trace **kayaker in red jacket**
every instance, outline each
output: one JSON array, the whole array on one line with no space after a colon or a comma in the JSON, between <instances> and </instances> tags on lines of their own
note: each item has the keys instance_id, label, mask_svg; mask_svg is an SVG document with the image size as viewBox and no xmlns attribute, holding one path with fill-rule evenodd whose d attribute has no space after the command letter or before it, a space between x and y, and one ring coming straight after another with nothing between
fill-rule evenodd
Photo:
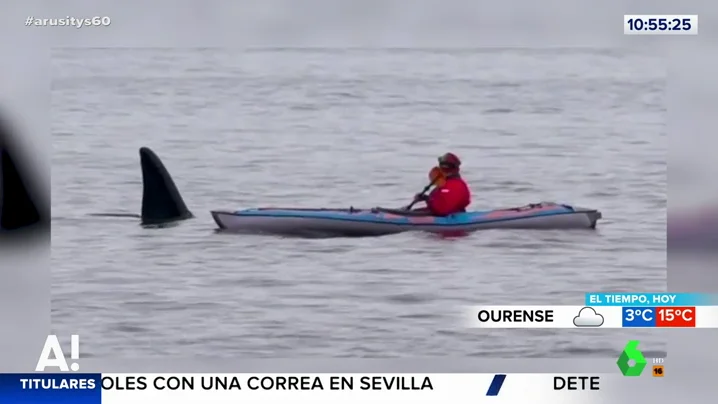
<instances>
[{"instance_id":1,"label":"kayaker in red jacket","mask_svg":"<svg viewBox=\"0 0 718 404\"><path fill-rule=\"evenodd\" d=\"M446 153L438 159L439 164L438 166L439 170L432 170L430 179L435 186L434 190L428 195L422 194L417 194L415 198L418 201L425 201L427 206L421 211L427 211L436 216L445 216L457 213L464 212L471 201L471 193L469 188L465 181L460 177L460 169L461 161L454 153Z\"/></svg>"}]
</instances>

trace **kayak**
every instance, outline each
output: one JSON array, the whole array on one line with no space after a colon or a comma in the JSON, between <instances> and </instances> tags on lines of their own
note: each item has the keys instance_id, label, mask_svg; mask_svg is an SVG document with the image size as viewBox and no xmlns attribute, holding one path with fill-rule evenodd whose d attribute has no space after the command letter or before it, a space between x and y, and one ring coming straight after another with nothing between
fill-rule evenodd
<instances>
[{"instance_id":1,"label":"kayak","mask_svg":"<svg viewBox=\"0 0 718 404\"><path fill-rule=\"evenodd\" d=\"M543 202L514 208L459 213L443 217L397 209L374 208L370 209L342 209L266 208L258 208L235 211L211 211L212 216L220 229L242 232L294 235L362 236L376 236L400 233L410 231L420 231L437 233L454 232L469 232L492 229L595 229L597 221L602 218L601 211L548 202Z\"/></svg>"}]
</instances>

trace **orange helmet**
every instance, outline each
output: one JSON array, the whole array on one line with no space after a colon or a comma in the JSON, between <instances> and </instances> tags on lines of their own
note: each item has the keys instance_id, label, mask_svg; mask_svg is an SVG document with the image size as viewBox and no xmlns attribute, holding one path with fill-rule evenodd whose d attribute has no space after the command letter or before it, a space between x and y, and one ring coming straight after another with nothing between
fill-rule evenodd
<instances>
[{"instance_id":1,"label":"orange helmet","mask_svg":"<svg viewBox=\"0 0 718 404\"><path fill-rule=\"evenodd\" d=\"M455 154L451 153L446 153L438 158L439 166L441 168L450 171L459 171L461 163L460 159Z\"/></svg>"}]
</instances>

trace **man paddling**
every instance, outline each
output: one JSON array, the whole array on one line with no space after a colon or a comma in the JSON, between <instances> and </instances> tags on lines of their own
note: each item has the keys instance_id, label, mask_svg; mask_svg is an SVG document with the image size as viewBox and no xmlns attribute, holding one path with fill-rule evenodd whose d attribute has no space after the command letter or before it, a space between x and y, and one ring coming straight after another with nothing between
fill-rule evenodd
<instances>
[{"instance_id":1,"label":"man paddling","mask_svg":"<svg viewBox=\"0 0 718 404\"><path fill-rule=\"evenodd\" d=\"M460 177L460 169L461 161L454 153L447 153L438 158L438 171L435 167L430 173L430 182L436 187L427 195L423 193L415 195L415 202L424 201L427 207L415 210L421 212L427 212L437 216L446 216L457 213L465 212L466 207L471 203L471 193L469 188L465 181Z\"/></svg>"}]
</instances>

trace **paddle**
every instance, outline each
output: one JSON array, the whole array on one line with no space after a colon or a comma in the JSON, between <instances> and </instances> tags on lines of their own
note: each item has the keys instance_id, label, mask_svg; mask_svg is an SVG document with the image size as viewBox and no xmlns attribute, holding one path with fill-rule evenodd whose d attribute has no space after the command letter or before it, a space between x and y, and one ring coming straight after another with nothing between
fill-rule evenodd
<instances>
[{"instance_id":1,"label":"paddle","mask_svg":"<svg viewBox=\"0 0 718 404\"><path fill-rule=\"evenodd\" d=\"M422 196L426 194L430 189L430 188L436 184L441 180L443 180L443 174L439 167L434 167L430 170L429 175L430 182L418 195ZM420 198L415 198L414 201L404 208L404 210L410 210L416 203L420 201Z\"/></svg>"}]
</instances>

